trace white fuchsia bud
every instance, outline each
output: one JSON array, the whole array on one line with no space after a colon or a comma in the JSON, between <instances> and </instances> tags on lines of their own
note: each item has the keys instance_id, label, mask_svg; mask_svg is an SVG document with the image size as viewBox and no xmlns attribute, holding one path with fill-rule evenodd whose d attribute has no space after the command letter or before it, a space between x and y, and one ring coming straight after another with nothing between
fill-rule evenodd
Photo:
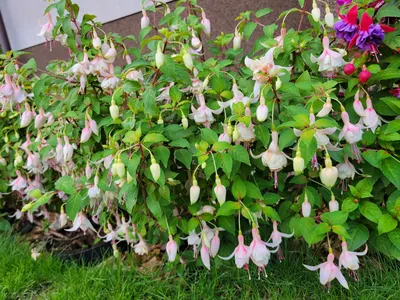
<instances>
[{"instance_id":1,"label":"white fuchsia bud","mask_svg":"<svg viewBox=\"0 0 400 300\"><path fill-rule=\"evenodd\" d=\"M296 152L296 156L293 160L293 168L296 175L299 175L303 173L305 165L304 159L302 158L300 148L298 147Z\"/></svg>"},{"instance_id":2,"label":"white fuchsia bud","mask_svg":"<svg viewBox=\"0 0 400 300\"><path fill-rule=\"evenodd\" d=\"M227 131L228 136L232 136L233 134L233 128L230 122L229 121L226 129L226 133Z\"/></svg>"},{"instance_id":3,"label":"white fuchsia bud","mask_svg":"<svg viewBox=\"0 0 400 300\"><path fill-rule=\"evenodd\" d=\"M315 22L319 22L321 13L320 10L317 5L315 0L313 0L313 5L312 3L313 8L311 12L312 18L313 18Z\"/></svg>"},{"instance_id":4,"label":"white fuchsia bud","mask_svg":"<svg viewBox=\"0 0 400 300\"><path fill-rule=\"evenodd\" d=\"M330 212L338 211L339 209L339 204L337 200L336 201L335 197L333 193L331 195L331 199L329 203L329 208Z\"/></svg>"},{"instance_id":5,"label":"white fuchsia bud","mask_svg":"<svg viewBox=\"0 0 400 300\"><path fill-rule=\"evenodd\" d=\"M158 44L157 51L155 57L156 67L159 69L164 63L164 55L161 49L160 44Z\"/></svg>"},{"instance_id":6,"label":"white fuchsia bud","mask_svg":"<svg viewBox=\"0 0 400 300\"><path fill-rule=\"evenodd\" d=\"M161 173L160 166L156 161L154 157L155 156L151 156L151 163L150 170L153 177L154 181L158 181L158 180L160 177Z\"/></svg>"},{"instance_id":7,"label":"white fuchsia bud","mask_svg":"<svg viewBox=\"0 0 400 300\"><path fill-rule=\"evenodd\" d=\"M333 28L334 24L334 16L332 12L330 10L328 5L326 5L325 10L325 22L327 26Z\"/></svg>"},{"instance_id":8,"label":"white fuchsia bud","mask_svg":"<svg viewBox=\"0 0 400 300\"><path fill-rule=\"evenodd\" d=\"M93 29L93 37L94 35L92 42L93 47L97 50L99 50L100 49L102 44L100 38L99 38L95 29Z\"/></svg>"},{"instance_id":9,"label":"white fuchsia bud","mask_svg":"<svg viewBox=\"0 0 400 300\"><path fill-rule=\"evenodd\" d=\"M304 200L302 204L302 215L305 217L309 217L311 213L311 205L308 201L308 198L307 193L306 191L304 198Z\"/></svg>"},{"instance_id":10,"label":"white fuchsia bud","mask_svg":"<svg viewBox=\"0 0 400 300\"><path fill-rule=\"evenodd\" d=\"M177 243L174 240L172 236L173 235L169 235L169 241L166 246L166 251L168 256L168 260L171 262L175 261L178 249Z\"/></svg>"},{"instance_id":11,"label":"white fuchsia bud","mask_svg":"<svg viewBox=\"0 0 400 300\"><path fill-rule=\"evenodd\" d=\"M39 109L39 113L35 118L35 128L38 129L42 128L44 125L46 121L46 119L43 108L41 108Z\"/></svg>"},{"instance_id":12,"label":"white fuchsia bud","mask_svg":"<svg viewBox=\"0 0 400 300\"><path fill-rule=\"evenodd\" d=\"M365 115L365 110L360 100L359 99L359 91L357 91L357 93L355 95L353 105L354 110L360 117L364 117Z\"/></svg>"},{"instance_id":13,"label":"white fuchsia bud","mask_svg":"<svg viewBox=\"0 0 400 300\"><path fill-rule=\"evenodd\" d=\"M115 162L114 163L115 167L115 171L118 176L118 177L123 178L125 177L125 166L122 161L119 157L117 157Z\"/></svg>"},{"instance_id":14,"label":"white fuchsia bud","mask_svg":"<svg viewBox=\"0 0 400 300\"><path fill-rule=\"evenodd\" d=\"M186 51L183 55L183 61L187 69L192 70L193 68L193 60L191 54L187 52Z\"/></svg>"},{"instance_id":15,"label":"white fuchsia bud","mask_svg":"<svg viewBox=\"0 0 400 300\"><path fill-rule=\"evenodd\" d=\"M192 47L194 47L196 49L200 48L202 44L201 43L200 39L196 36L193 30L192 29L192 34L191 43Z\"/></svg>"},{"instance_id":16,"label":"white fuchsia bud","mask_svg":"<svg viewBox=\"0 0 400 300\"><path fill-rule=\"evenodd\" d=\"M112 100L110 108L109 107L110 114L113 120L115 120L119 118L119 108L116 104L114 100Z\"/></svg>"},{"instance_id":17,"label":"white fuchsia bud","mask_svg":"<svg viewBox=\"0 0 400 300\"><path fill-rule=\"evenodd\" d=\"M158 120L157 119L157 124L160 125L164 124L164 121L161 114L160 113Z\"/></svg>"},{"instance_id":18,"label":"white fuchsia bud","mask_svg":"<svg viewBox=\"0 0 400 300\"><path fill-rule=\"evenodd\" d=\"M143 15L141 19L141 29L143 29L147 27L149 27L150 23L150 20L145 10L142 10L142 13Z\"/></svg>"},{"instance_id":19,"label":"white fuchsia bud","mask_svg":"<svg viewBox=\"0 0 400 300\"><path fill-rule=\"evenodd\" d=\"M185 117L187 116L183 116L182 120L181 120L183 128L186 129L188 128L188 119Z\"/></svg>"},{"instance_id":20,"label":"white fuchsia bud","mask_svg":"<svg viewBox=\"0 0 400 300\"><path fill-rule=\"evenodd\" d=\"M216 186L214 189L215 194L218 201L220 205L224 204L226 200L226 190L225 186L223 186L219 177L217 173L216 178Z\"/></svg>"},{"instance_id":21,"label":"white fuchsia bud","mask_svg":"<svg viewBox=\"0 0 400 300\"><path fill-rule=\"evenodd\" d=\"M90 119L88 123L89 123L89 127L94 134L97 135L99 134L98 127L96 121L95 121L92 119Z\"/></svg>"},{"instance_id":22,"label":"white fuchsia bud","mask_svg":"<svg viewBox=\"0 0 400 300\"><path fill-rule=\"evenodd\" d=\"M319 117L324 117L328 115L332 110L332 106L331 99L328 95L327 99L322 108L318 113L316 116Z\"/></svg>"},{"instance_id":23,"label":"white fuchsia bud","mask_svg":"<svg viewBox=\"0 0 400 300\"><path fill-rule=\"evenodd\" d=\"M211 30L211 25L210 20L206 18L206 15L204 11L202 11L202 19L201 23L204 27L204 33L208 36L210 36Z\"/></svg>"},{"instance_id":24,"label":"white fuchsia bud","mask_svg":"<svg viewBox=\"0 0 400 300\"><path fill-rule=\"evenodd\" d=\"M91 130L89 127L85 127L85 129L84 127L81 134L80 143L84 143L88 141L90 139L92 131Z\"/></svg>"},{"instance_id":25,"label":"white fuchsia bud","mask_svg":"<svg viewBox=\"0 0 400 300\"><path fill-rule=\"evenodd\" d=\"M263 122L267 119L268 115L268 108L265 104L265 100L263 95L261 95L260 100L260 105L257 107L256 114L258 122Z\"/></svg>"},{"instance_id":26,"label":"white fuchsia bud","mask_svg":"<svg viewBox=\"0 0 400 300\"><path fill-rule=\"evenodd\" d=\"M14 162L14 166L17 167L23 164L23 159L19 152L16 152Z\"/></svg>"},{"instance_id":27,"label":"white fuchsia bud","mask_svg":"<svg viewBox=\"0 0 400 300\"><path fill-rule=\"evenodd\" d=\"M190 189L190 199L191 205L192 205L198 201L200 193L200 187L198 185L197 181L195 177L193 177L193 184Z\"/></svg>"},{"instance_id":28,"label":"white fuchsia bud","mask_svg":"<svg viewBox=\"0 0 400 300\"><path fill-rule=\"evenodd\" d=\"M85 168L85 175L87 179L90 179L92 175L92 170L88 161Z\"/></svg>"},{"instance_id":29,"label":"white fuchsia bud","mask_svg":"<svg viewBox=\"0 0 400 300\"><path fill-rule=\"evenodd\" d=\"M28 103L25 103L25 110L22 115L21 118L21 123L20 127L23 128L29 125L32 121L34 117L33 112L32 112L30 107Z\"/></svg>"},{"instance_id":30,"label":"white fuchsia bud","mask_svg":"<svg viewBox=\"0 0 400 300\"><path fill-rule=\"evenodd\" d=\"M323 168L320 172L320 178L322 183L329 189L331 189L335 184L338 177L338 170L337 168L332 166L332 162L330 158L328 153L326 154L325 163L325 168Z\"/></svg>"},{"instance_id":31,"label":"white fuchsia bud","mask_svg":"<svg viewBox=\"0 0 400 300\"><path fill-rule=\"evenodd\" d=\"M59 215L60 225L60 229L66 226L67 222L68 222L68 218L66 213L65 212L63 207L61 207L60 216Z\"/></svg>"},{"instance_id":32,"label":"white fuchsia bud","mask_svg":"<svg viewBox=\"0 0 400 300\"><path fill-rule=\"evenodd\" d=\"M236 30L235 35L233 41L233 49L235 50L239 50L241 47L241 36Z\"/></svg>"}]
</instances>

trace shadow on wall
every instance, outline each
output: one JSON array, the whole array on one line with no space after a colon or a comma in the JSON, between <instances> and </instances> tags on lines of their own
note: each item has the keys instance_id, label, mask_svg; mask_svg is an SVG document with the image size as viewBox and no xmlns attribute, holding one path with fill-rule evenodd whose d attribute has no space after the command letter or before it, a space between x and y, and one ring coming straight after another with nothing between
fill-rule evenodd
<instances>
[{"instance_id":1,"label":"shadow on wall","mask_svg":"<svg viewBox=\"0 0 400 300\"><path fill-rule=\"evenodd\" d=\"M281 12L294 7L299 7L298 0L292 0L287 1L265 0L198 0L199 5L203 7L207 15L211 22L212 38L218 35L222 32L229 33L233 33L237 22L235 19L240 13L249 10L256 11L262 8L268 7L272 9L271 13L259 19L260 23L267 25L275 22ZM49 61L59 59L67 59L69 56L67 49L56 43L53 47L52 51L43 44L35 46L25 49L25 51L31 52L36 61L39 68L44 69ZM140 30L140 26L141 12L104 24L103 29L107 32L115 32L123 36L130 35L138 37ZM297 28L300 18L300 14L293 14L286 21L287 28ZM255 39L262 34L262 28L258 27L254 33L249 44L253 44ZM176 2L170 2L170 7L174 6ZM246 43L243 43L244 47L246 51ZM311 1L306 1L306 3L311 3ZM161 18L161 15L156 17ZM38 31L41 29L38 26Z\"/></svg>"}]
</instances>

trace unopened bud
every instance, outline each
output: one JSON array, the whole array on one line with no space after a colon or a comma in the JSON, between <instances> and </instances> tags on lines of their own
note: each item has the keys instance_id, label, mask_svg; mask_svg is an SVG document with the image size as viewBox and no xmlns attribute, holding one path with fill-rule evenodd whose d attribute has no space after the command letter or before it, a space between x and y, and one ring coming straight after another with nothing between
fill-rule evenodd
<instances>
[{"instance_id":1,"label":"unopened bud","mask_svg":"<svg viewBox=\"0 0 400 300\"><path fill-rule=\"evenodd\" d=\"M116 104L114 100L113 99L111 105L109 109L110 110L110 114L113 120L115 120L119 118L119 108Z\"/></svg>"}]
</instances>

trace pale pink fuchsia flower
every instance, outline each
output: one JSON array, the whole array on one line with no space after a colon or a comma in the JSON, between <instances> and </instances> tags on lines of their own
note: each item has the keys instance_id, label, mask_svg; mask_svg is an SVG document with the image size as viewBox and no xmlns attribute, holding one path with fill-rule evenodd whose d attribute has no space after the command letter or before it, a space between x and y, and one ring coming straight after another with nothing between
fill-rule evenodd
<instances>
[{"instance_id":1,"label":"pale pink fuchsia flower","mask_svg":"<svg viewBox=\"0 0 400 300\"><path fill-rule=\"evenodd\" d=\"M90 63L88 57L87 51L85 49L84 54L84 56L82 61L77 63L70 68L66 73L70 73L73 76L69 79L72 80L76 78L79 77L80 82L80 86L79 93L83 93L85 89L86 85L86 83L87 75L90 74Z\"/></svg>"},{"instance_id":2,"label":"pale pink fuchsia flower","mask_svg":"<svg viewBox=\"0 0 400 300\"><path fill-rule=\"evenodd\" d=\"M284 259L283 258L283 256L281 252L280 245L282 242L282 238L289 238L293 236L294 235L294 231L292 234L288 234L280 232L278 229L278 223L275 221L273 221L273 231L268 241L269 243L269 240L272 240L272 245L277 246L278 248L278 255L280 260Z\"/></svg>"},{"instance_id":3,"label":"pale pink fuchsia flower","mask_svg":"<svg viewBox=\"0 0 400 300\"><path fill-rule=\"evenodd\" d=\"M115 89L119 82L119 80L114 74L114 69L113 65L110 64L109 67L109 72L107 76L101 81L101 85L102 89L106 91L106 92L110 92Z\"/></svg>"},{"instance_id":4,"label":"pale pink fuchsia flower","mask_svg":"<svg viewBox=\"0 0 400 300\"><path fill-rule=\"evenodd\" d=\"M73 227L69 229L65 229L66 231L70 231L71 232L76 231L79 229L81 229L85 234L88 229L89 229L95 232L97 232L96 231L93 226L89 220L83 212L79 212L76 216L73 222Z\"/></svg>"},{"instance_id":5,"label":"pale pink fuchsia flower","mask_svg":"<svg viewBox=\"0 0 400 300\"><path fill-rule=\"evenodd\" d=\"M302 214L304 217L308 217L310 216L312 207L308 200L307 192L305 192L304 199L304 200L302 204L302 211L301 209Z\"/></svg>"},{"instance_id":6,"label":"pale pink fuchsia flower","mask_svg":"<svg viewBox=\"0 0 400 300\"><path fill-rule=\"evenodd\" d=\"M216 178L216 185L214 189L214 192L218 201L220 205L224 204L226 199L226 187L223 185L222 184L220 179L217 173Z\"/></svg>"},{"instance_id":7,"label":"pale pink fuchsia flower","mask_svg":"<svg viewBox=\"0 0 400 300\"><path fill-rule=\"evenodd\" d=\"M354 154L358 161L361 161L361 157L360 152L356 144L357 142L361 141L363 132L360 125L358 124L352 124L350 121L348 113L346 111L342 111L341 115L344 123L344 126L342 130L339 135L339 139L340 141L343 137L349 144L351 144L353 154Z\"/></svg>"},{"instance_id":8,"label":"pale pink fuchsia flower","mask_svg":"<svg viewBox=\"0 0 400 300\"><path fill-rule=\"evenodd\" d=\"M263 270L268 263L270 258L271 253L266 246L266 243L262 241L258 231L258 228L253 227L252 229L252 233L253 239L249 247L250 253L250 257L254 264L258 266L259 268L259 272Z\"/></svg>"},{"instance_id":9,"label":"pale pink fuchsia flower","mask_svg":"<svg viewBox=\"0 0 400 300\"><path fill-rule=\"evenodd\" d=\"M140 234L138 234L140 242L133 246L133 247L136 254L140 255L144 255L149 253L150 249L149 245L147 243Z\"/></svg>"},{"instance_id":10,"label":"pale pink fuchsia flower","mask_svg":"<svg viewBox=\"0 0 400 300\"><path fill-rule=\"evenodd\" d=\"M61 211L59 215L56 219L50 226L51 229L57 230L61 229L65 227L68 221L68 218L63 208L64 207L61 207Z\"/></svg>"},{"instance_id":11,"label":"pale pink fuchsia flower","mask_svg":"<svg viewBox=\"0 0 400 300\"><path fill-rule=\"evenodd\" d=\"M5 98L12 103L19 103L23 102L26 98L26 96L23 90L12 81L10 76L7 74L4 75L5 83L0 88L0 94L4 95Z\"/></svg>"},{"instance_id":12,"label":"pale pink fuchsia flower","mask_svg":"<svg viewBox=\"0 0 400 300\"><path fill-rule=\"evenodd\" d=\"M53 39L53 35L52 32L54 28L54 25L52 21L52 17L50 13L51 12L46 13L47 23L43 24L41 30L37 36L42 36L45 38L46 42L50 41Z\"/></svg>"},{"instance_id":13,"label":"pale pink fuchsia flower","mask_svg":"<svg viewBox=\"0 0 400 300\"><path fill-rule=\"evenodd\" d=\"M26 101L25 106L25 110L22 114L21 116L21 120L20 127L23 128L28 126L32 121L34 117L34 115L28 103Z\"/></svg>"},{"instance_id":14,"label":"pale pink fuchsia flower","mask_svg":"<svg viewBox=\"0 0 400 300\"><path fill-rule=\"evenodd\" d=\"M9 214L9 218L15 218L17 220L21 219L21 218L23 215L22 211L18 209L17 209L14 214L10 215Z\"/></svg>"},{"instance_id":15,"label":"pale pink fuchsia flower","mask_svg":"<svg viewBox=\"0 0 400 300\"><path fill-rule=\"evenodd\" d=\"M224 108L230 107L232 110L233 108L233 104L242 103L246 107L250 102L251 101L249 97L245 97L244 95L239 89L236 83L233 83L232 90L234 97L230 100L226 102L222 102L218 101L218 104L220 107L226 109Z\"/></svg>"},{"instance_id":16,"label":"pale pink fuchsia flower","mask_svg":"<svg viewBox=\"0 0 400 300\"><path fill-rule=\"evenodd\" d=\"M280 35L275 38L275 39L278 43L277 47L282 47L283 45L284 39L286 35L286 28L284 27L282 27L280 31Z\"/></svg>"},{"instance_id":17,"label":"pale pink fuchsia flower","mask_svg":"<svg viewBox=\"0 0 400 300\"><path fill-rule=\"evenodd\" d=\"M207 205L203 206L202 206L196 214L199 215L203 215L201 214L207 213L212 215L214 214L216 209L213 206Z\"/></svg>"},{"instance_id":18,"label":"pale pink fuchsia flower","mask_svg":"<svg viewBox=\"0 0 400 300\"><path fill-rule=\"evenodd\" d=\"M341 180L350 179L354 179L354 178L356 171L356 170L353 164L349 161L347 157L346 157L344 163L340 163L336 166L338 170L338 175Z\"/></svg>"},{"instance_id":19,"label":"pale pink fuchsia flower","mask_svg":"<svg viewBox=\"0 0 400 300\"><path fill-rule=\"evenodd\" d=\"M99 199L101 192L100 194L100 189L98 187L98 177L97 174L94 181L94 185L90 188L88 190L88 197L91 199Z\"/></svg>"},{"instance_id":20,"label":"pale pink fuchsia flower","mask_svg":"<svg viewBox=\"0 0 400 300\"><path fill-rule=\"evenodd\" d=\"M125 237L125 239L129 245L132 242L131 237L131 233L132 229L130 225L130 223L131 219L130 219L127 221L126 222L124 216L122 216L122 223L121 223L119 228L117 231L118 235L121 235Z\"/></svg>"},{"instance_id":21,"label":"pale pink fuchsia flower","mask_svg":"<svg viewBox=\"0 0 400 300\"><path fill-rule=\"evenodd\" d=\"M223 125L224 132L218 137L218 141L224 141L230 144L232 142L232 138L229 135L227 129L228 125L224 124Z\"/></svg>"},{"instance_id":22,"label":"pale pink fuchsia flower","mask_svg":"<svg viewBox=\"0 0 400 300\"><path fill-rule=\"evenodd\" d=\"M187 237L180 238L183 240L187 240L189 245L193 246L194 257L198 256L197 255L197 247L201 242L201 237L200 239L199 234L196 233L195 230L192 230Z\"/></svg>"},{"instance_id":23,"label":"pale pink fuchsia flower","mask_svg":"<svg viewBox=\"0 0 400 300\"><path fill-rule=\"evenodd\" d=\"M205 267L209 270L210 270L210 256L209 249L206 245L203 239L202 244L202 246L200 252L201 255L201 259Z\"/></svg>"},{"instance_id":24,"label":"pale pink fuchsia flower","mask_svg":"<svg viewBox=\"0 0 400 300\"><path fill-rule=\"evenodd\" d=\"M340 270L342 266L345 268L350 270L355 271L359 269L359 263L358 256L365 256L368 250L368 246L366 245L365 251L361 252L352 252L347 250L347 244L344 240L342 243L342 252L339 258L339 268Z\"/></svg>"},{"instance_id":25,"label":"pale pink fuchsia flower","mask_svg":"<svg viewBox=\"0 0 400 300\"><path fill-rule=\"evenodd\" d=\"M188 116L192 119L198 124L201 124L208 128L210 128L211 124L215 121L213 114L219 114L222 112L222 108L215 110L213 110L207 107L205 102L204 95L200 94L198 98L200 102L200 106L196 109L193 105L191 107L192 113Z\"/></svg>"},{"instance_id":26,"label":"pale pink fuchsia flower","mask_svg":"<svg viewBox=\"0 0 400 300\"><path fill-rule=\"evenodd\" d=\"M106 74L109 68L108 64L104 59L104 58L98 55L96 55L94 59L90 62L89 69L89 73L100 76L103 74Z\"/></svg>"},{"instance_id":27,"label":"pale pink fuchsia flower","mask_svg":"<svg viewBox=\"0 0 400 300\"><path fill-rule=\"evenodd\" d=\"M244 243L244 239L243 235L239 232L238 239L238 245L230 256L226 257L219 257L224 260L228 260L235 256L235 263L238 269L248 265L250 258L251 254L251 249L250 247L245 245Z\"/></svg>"},{"instance_id":28,"label":"pale pink fuchsia flower","mask_svg":"<svg viewBox=\"0 0 400 300\"><path fill-rule=\"evenodd\" d=\"M178 250L178 248L177 244L174 240L171 234L169 236L169 241L166 246L166 251L168 256L168 260L171 262L175 261Z\"/></svg>"},{"instance_id":29,"label":"pale pink fuchsia flower","mask_svg":"<svg viewBox=\"0 0 400 300\"><path fill-rule=\"evenodd\" d=\"M333 194L331 195L331 199L329 203L329 210L330 212L334 212L339 210L339 204L337 200L335 198Z\"/></svg>"},{"instance_id":30,"label":"pale pink fuchsia flower","mask_svg":"<svg viewBox=\"0 0 400 300\"><path fill-rule=\"evenodd\" d=\"M56 152L56 161L60 164L64 163L63 162L63 156L64 158L63 151L63 143L61 138L59 137L57 137L57 141Z\"/></svg>"},{"instance_id":31,"label":"pale pink fuchsia flower","mask_svg":"<svg viewBox=\"0 0 400 300\"><path fill-rule=\"evenodd\" d=\"M87 179L90 179L92 175L92 168L90 166L89 161L88 161L85 168L85 175Z\"/></svg>"},{"instance_id":32,"label":"pale pink fuchsia flower","mask_svg":"<svg viewBox=\"0 0 400 300\"><path fill-rule=\"evenodd\" d=\"M12 187L12 191L22 191L27 187L27 183L26 179L22 176L20 171L18 170L16 170L17 178L12 181L9 185Z\"/></svg>"},{"instance_id":33,"label":"pale pink fuchsia flower","mask_svg":"<svg viewBox=\"0 0 400 300\"><path fill-rule=\"evenodd\" d=\"M311 53L311 61L314 63L318 63L320 72L327 72L331 77L338 67L344 66L345 62L342 57L343 56L341 53L334 51L329 48L329 40L328 36L324 36L323 39L323 47L324 49L321 55L318 58L314 57Z\"/></svg>"},{"instance_id":34,"label":"pale pink fuchsia flower","mask_svg":"<svg viewBox=\"0 0 400 300\"><path fill-rule=\"evenodd\" d=\"M68 162L72 159L74 147L70 144L69 139L67 136L64 136L64 141L65 143L63 147L63 158L64 162Z\"/></svg>"},{"instance_id":35,"label":"pale pink fuchsia flower","mask_svg":"<svg viewBox=\"0 0 400 300\"><path fill-rule=\"evenodd\" d=\"M115 48L114 44L112 40L110 40L110 45L109 47L107 43L103 49L102 47L102 50L106 50L108 51L103 51L103 56L106 62L110 64L114 63L117 53L116 49Z\"/></svg>"},{"instance_id":36,"label":"pale pink fuchsia flower","mask_svg":"<svg viewBox=\"0 0 400 300\"><path fill-rule=\"evenodd\" d=\"M316 266L312 266L304 265L308 270L315 271L319 269L320 269L320 283L323 285L328 284L326 283L330 284L330 282L336 278L343 287L347 289L349 288L346 280L340 270L334 263L334 256L331 252L331 249L330 252L327 258L327 262L323 263L320 264Z\"/></svg>"},{"instance_id":37,"label":"pale pink fuchsia flower","mask_svg":"<svg viewBox=\"0 0 400 300\"><path fill-rule=\"evenodd\" d=\"M214 258L217 254L219 250L220 246L219 230L217 228L215 231L215 234L211 241L210 254L210 256Z\"/></svg>"},{"instance_id":38,"label":"pale pink fuchsia flower","mask_svg":"<svg viewBox=\"0 0 400 300\"><path fill-rule=\"evenodd\" d=\"M136 81L140 82L144 81L144 78L141 70L138 71L134 70L130 70L126 75L126 79L132 81Z\"/></svg>"},{"instance_id":39,"label":"pale pink fuchsia flower","mask_svg":"<svg viewBox=\"0 0 400 300\"><path fill-rule=\"evenodd\" d=\"M164 101L164 100L168 103L172 102L171 101L171 97L170 99L169 93L170 89L176 84L174 82L170 82L168 86L158 89L160 90L158 91L162 93L155 99L158 101Z\"/></svg>"},{"instance_id":40,"label":"pale pink fuchsia flower","mask_svg":"<svg viewBox=\"0 0 400 300\"><path fill-rule=\"evenodd\" d=\"M116 229L115 231L110 223L108 223L107 226L107 232L105 229L106 234L105 236L101 236L99 235L100 238L104 239L105 242L113 242L119 239L118 233Z\"/></svg>"},{"instance_id":41,"label":"pale pink fuchsia flower","mask_svg":"<svg viewBox=\"0 0 400 300\"><path fill-rule=\"evenodd\" d=\"M371 99L368 97L366 100L366 105L367 107L364 112L365 115L361 117L361 118L363 122L366 127L372 130L372 132L375 132L376 128L382 124L381 120L379 116L373 108Z\"/></svg>"},{"instance_id":42,"label":"pale pink fuchsia flower","mask_svg":"<svg viewBox=\"0 0 400 300\"><path fill-rule=\"evenodd\" d=\"M256 82L254 88L254 97L257 98L260 94L260 89L262 85L267 82L274 77L283 75L284 74L283 70L290 71L292 67L286 67L275 65L274 60L274 53L275 47L273 47L262 57L258 59L253 60L247 57L245 59L245 63L248 68L253 71L253 78Z\"/></svg>"},{"instance_id":43,"label":"pale pink fuchsia flower","mask_svg":"<svg viewBox=\"0 0 400 300\"><path fill-rule=\"evenodd\" d=\"M25 168L31 173L36 174L42 173L47 170L48 166L45 162L43 162L43 166L40 158L40 157L38 153L33 153L27 149L28 158L27 159L27 163Z\"/></svg>"},{"instance_id":44,"label":"pale pink fuchsia flower","mask_svg":"<svg viewBox=\"0 0 400 300\"><path fill-rule=\"evenodd\" d=\"M99 50L101 47L102 43L100 38L99 38L97 33L95 29L93 27L93 35L92 44L94 49Z\"/></svg>"},{"instance_id":45,"label":"pale pink fuchsia flower","mask_svg":"<svg viewBox=\"0 0 400 300\"><path fill-rule=\"evenodd\" d=\"M264 152L258 155L253 155L251 152L251 156L256 159L261 157L262 163L263 165L269 167L270 171L274 173L274 185L276 189L278 185L278 180L277 173L284 168L287 164L287 160L286 156L283 152L279 150L278 139L278 135L277 131L272 131L271 136L272 140L270 144L268 149Z\"/></svg>"}]
</instances>

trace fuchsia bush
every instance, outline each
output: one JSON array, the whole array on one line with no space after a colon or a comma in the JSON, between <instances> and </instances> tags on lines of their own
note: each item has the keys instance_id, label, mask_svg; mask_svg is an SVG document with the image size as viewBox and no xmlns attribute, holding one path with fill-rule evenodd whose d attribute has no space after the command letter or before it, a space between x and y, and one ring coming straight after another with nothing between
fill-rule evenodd
<instances>
[{"instance_id":1,"label":"fuchsia bush","mask_svg":"<svg viewBox=\"0 0 400 300\"><path fill-rule=\"evenodd\" d=\"M263 26L259 20L271 10L248 11L241 14L233 34L222 34L214 39L209 38L214 20L209 20L199 0L179 0L174 11L165 3L154 1L144 8L139 38L104 32L93 15L79 15L79 7L68 0L59 0L49 6L45 13L48 20L40 32L49 45L59 42L70 50L71 58L67 61L58 60L50 63L44 72L38 72L33 58L23 65L19 59L21 52L2 53L1 116L1 206L16 209L15 218L46 218L48 211L59 211L59 218L50 225L52 230L93 232L106 241L112 241L116 255L119 241L126 240L140 256L149 253L149 244L165 244L169 263L177 266L198 260L209 270L216 259L234 259L237 267L264 273L273 252L283 259L280 247L283 238L302 239L309 245L328 245L328 261L307 269L320 271L322 285L336 279L347 289L348 284L340 269L358 270L358 256L366 254L367 245L391 258L400 259L400 231L398 224L400 213L400 120L399 77L400 55L399 10L394 1L338 1L338 20L327 6L322 20L320 8L314 0L310 14L301 7L283 12L275 23ZM310 24L308 29L298 31L285 27L285 20L302 12ZM242 47L258 26L263 27L263 35L257 38L250 52L244 53ZM341 252L338 266L332 248ZM51 19L50 11L57 11L57 19ZM361 253L351 252L359 248L366 251Z\"/></svg>"}]
</instances>

